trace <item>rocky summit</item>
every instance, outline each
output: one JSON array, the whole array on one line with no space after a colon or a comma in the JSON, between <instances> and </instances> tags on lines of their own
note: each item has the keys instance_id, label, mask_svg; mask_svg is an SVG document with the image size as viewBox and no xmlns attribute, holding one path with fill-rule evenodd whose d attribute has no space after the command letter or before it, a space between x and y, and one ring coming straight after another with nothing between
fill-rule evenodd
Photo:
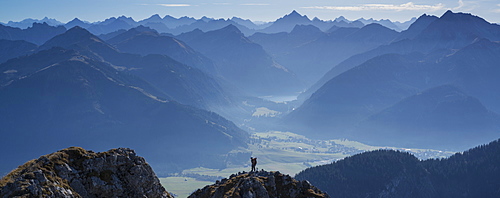
<instances>
[{"instance_id":1,"label":"rocky summit","mask_svg":"<svg viewBox=\"0 0 500 198\"><path fill-rule=\"evenodd\" d=\"M146 162L144 158L137 156L134 150L123 148L113 149L106 152L101 152L97 153L78 147L71 147L51 154L45 155L37 159L32 160L19 167L0 180L0 197L114 197L158 197L173 198L161 185L159 180L156 176L151 167Z\"/></svg>"},{"instance_id":2,"label":"rocky summit","mask_svg":"<svg viewBox=\"0 0 500 198\"><path fill-rule=\"evenodd\" d=\"M227 178L216 182L215 184L206 186L203 188L196 191L187 198L220 198L224 197L245 198L278 198L282 197L291 198L325 198L330 197L326 193L313 186L307 181L298 181L289 176L276 171L266 172L268 171L257 171L259 172L242 173L234 174Z\"/></svg>"}]
</instances>

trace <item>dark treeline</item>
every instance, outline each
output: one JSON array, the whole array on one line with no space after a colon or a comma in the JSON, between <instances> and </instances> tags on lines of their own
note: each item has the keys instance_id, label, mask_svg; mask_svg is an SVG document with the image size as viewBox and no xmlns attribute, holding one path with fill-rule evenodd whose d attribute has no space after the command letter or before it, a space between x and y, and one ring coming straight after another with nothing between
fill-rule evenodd
<instances>
[{"instance_id":1,"label":"dark treeline","mask_svg":"<svg viewBox=\"0 0 500 198\"><path fill-rule=\"evenodd\" d=\"M314 185L327 192L333 197L497 197L500 193L500 142L497 140L485 145L480 146L444 159L433 159L422 161L408 153L390 150L378 150L355 155L333 163L326 165L309 168L297 174L295 178L299 180L308 180Z\"/></svg>"}]
</instances>

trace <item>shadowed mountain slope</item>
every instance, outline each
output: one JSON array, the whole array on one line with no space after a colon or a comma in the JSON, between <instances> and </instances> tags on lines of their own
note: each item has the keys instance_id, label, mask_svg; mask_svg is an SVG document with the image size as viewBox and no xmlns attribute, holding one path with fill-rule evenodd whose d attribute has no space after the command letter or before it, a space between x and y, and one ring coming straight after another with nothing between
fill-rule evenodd
<instances>
[{"instance_id":1,"label":"shadowed mountain slope","mask_svg":"<svg viewBox=\"0 0 500 198\"><path fill-rule=\"evenodd\" d=\"M94 149L105 149L112 147L129 146L148 157L156 170L161 172L176 171L180 168L194 167L203 164L210 167L221 167L225 164L207 164L205 158L218 158L235 147L244 146L248 134L237 127L231 122L214 113L177 103L148 91L153 90L146 81L124 72L119 71L106 63L86 57L75 51L58 48L54 48L26 57L13 59L1 65L0 110L4 116L0 117L0 123L6 132L0 143L3 150L7 151L5 157L12 160L1 164L2 172L12 169L14 165L45 152L59 148L74 145L79 145ZM186 160L186 155L193 156ZM21 146L28 143L29 147ZM196 141L191 137L197 137Z\"/></svg>"},{"instance_id":2,"label":"shadowed mountain slope","mask_svg":"<svg viewBox=\"0 0 500 198\"><path fill-rule=\"evenodd\" d=\"M8 60L9 59L14 58L32 53L34 53L38 46L32 43L26 41L20 40L16 40L16 41L0 39L0 63L2 63Z\"/></svg>"},{"instance_id":3,"label":"shadowed mountain slope","mask_svg":"<svg viewBox=\"0 0 500 198\"><path fill-rule=\"evenodd\" d=\"M162 36L152 29L142 26L131 29L106 41L113 45L122 52L136 54L144 56L151 54L159 54L166 55L182 63L199 69L211 75L216 75L216 70L213 62L180 40L167 36Z\"/></svg>"},{"instance_id":4,"label":"shadowed mountain slope","mask_svg":"<svg viewBox=\"0 0 500 198\"><path fill-rule=\"evenodd\" d=\"M261 46L251 41L243 35L236 26L230 25L221 29L204 33L197 31L177 36L179 39L184 41L194 48L195 50L199 51L216 63L217 69L221 77L245 92L257 96L278 95L280 94L301 91L304 87L294 74L286 68L278 63L269 55L264 50Z\"/></svg>"},{"instance_id":5,"label":"shadowed mountain slope","mask_svg":"<svg viewBox=\"0 0 500 198\"><path fill-rule=\"evenodd\" d=\"M475 138L474 144L484 143L496 137L499 130L496 118L500 108L496 101L500 98L498 88L500 73L498 65L500 53L500 44L485 39L481 39L462 49L452 52L446 51L427 55L416 53L406 55L392 54L387 54L376 57L331 79L316 92L298 108L285 117L285 125L294 126L305 134L321 137L336 138L348 137L356 140L371 141L365 135L372 137L387 138L382 142L407 147L418 147L455 148L464 149L467 145L459 142L465 142L475 135L482 136L486 139ZM351 132L362 121L382 112L388 108L396 114L391 115L394 119L385 119L379 123L373 120L368 124L358 127L356 133ZM414 102L403 105L399 102L404 99L443 85L450 85L461 91L453 91L446 89L439 89L433 94L417 96L410 100ZM454 96L446 93L461 93L456 96L457 101L441 103L440 98L444 100L446 96ZM414 105L423 105L419 108L411 111L406 111L407 115L397 114ZM416 134L435 133L436 136L419 136L418 140L412 141ZM438 138L443 139L454 139L446 144L441 144L434 141ZM407 118L408 124L404 125L399 119ZM426 121L418 122L419 117L424 117ZM436 99L430 103L424 102L432 98ZM465 115L455 115L459 112L466 112ZM435 105L444 105L434 110Z\"/></svg>"},{"instance_id":6,"label":"shadowed mountain slope","mask_svg":"<svg viewBox=\"0 0 500 198\"><path fill-rule=\"evenodd\" d=\"M500 136L500 116L484 107L482 103L476 98L467 95L455 87L447 85L436 87L409 97L378 113L361 122L350 135L358 140L371 145L392 145L396 146L425 148L448 149L458 150L487 142Z\"/></svg>"},{"instance_id":7,"label":"shadowed mountain slope","mask_svg":"<svg viewBox=\"0 0 500 198\"><path fill-rule=\"evenodd\" d=\"M305 92L300 98L307 99L313 93L329 80L340 74L353 68L372 58L385 54L394 53L401 54L422 53L431 55L436 54L440 55L443 51L455 51L465 47L481 39L487 39L491 41L500 41L500 25L490 23L479 17L470 14L462 13L455 13L448 11L438 18L431 16L423 15L406 31L401 34L397 41L388 45L384 45L370 51L353 56L338 64L329 71L314 85ZM448 54L442 54L444 57Z\"/></svg>"},{"instance_id":8,"label":"shadowed mountain slope","mask_svg":"<svg viewBox=\"0 0 500 198\"><path fill-rule=\"evenodd\" d=\"M272 34L257 33L250 37L251 40L260 44L271 54L275 57L278 62L282 63L295 72L300 79L311 85L317 81L335 65L355 54L362 53L375 48L381 45L389 44L397 37L398 33L379 24L370 24L360 28L339 27L326 34L313 25L298 25L289 33L284 32Z\"/></svg>"},{"instance_id":9,"label":"shadowed mountain slope","mask_svg":"<svg viewBox=\"0 0 500 198\"><path fill-rule=\"evenodd\" d=\"M222 105L228 103L222 94L224 92L218 83L211 77L200 70L178 62L166 55L154 54L142 56L138 54L121 53L114 47L100 39L84 29L76 26L65 33L53 38L43 45L40 49L47 49L54 46L67 48L76 50L85 55L92 58L109 62L117 69L141 77L157 89L153 90L148 90L152 92L159 91L163 95L168 96L181 103L209 109L213 105ZM132 30L116 39L116 41L123 40L127 40L129 34L133 34L137 29ZM179 48L180 45L169 37L165 37Z\"/></svg>"},{"instance_id":10,"label":"shadowed mountain slope","mask_svg":"<svg viewBox=\"0 0 500 198\"><path fill-rule=\"evenodd\" d=\"M259 32L266 33L271 33L288 32L292 31L293 28L297 25L307 25L311 24L311 21L307 16L303 15L305 16L300 15L297 11L293 10L291 13L284 16L278 19L271 25L261 30L259 30Z\"/></svg>"}]
</instances>

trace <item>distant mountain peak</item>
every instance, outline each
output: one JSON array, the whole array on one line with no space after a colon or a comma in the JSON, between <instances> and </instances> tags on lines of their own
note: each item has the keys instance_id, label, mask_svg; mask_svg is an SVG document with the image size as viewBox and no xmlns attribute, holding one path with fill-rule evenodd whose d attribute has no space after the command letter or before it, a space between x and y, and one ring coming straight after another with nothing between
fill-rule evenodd
<instances>
[{"instance_id":1,"label":"distant mountain peak","mask_svg":"<svg viewBox=\"0 0 500 198\"><path fill-rule=\"evenodd\" d=\"M294 10L287 16L294 16L292 15L301 16L296 10L295 10Z\"/></svg>"},{"instance_id":2,"label":"distant mountain peak","mask_svg":"<svg viewBox=\"0 0 500 198\"><path fill-rule=\"evenodd\" d=\"M230 24L225 27L219 30L222 30L220 31L232 32L241 33L241 32L235 25L231 24Z\"/></svg>"},{"instance_id":3,"label":"distant mountain peak","mask_svg":"<svg viewBox=\"0 0 500 198\"><path fill-rule=\"evenodd\" d=\"M86 29L79 26L76 26L72 28L63 33L56 36L49 40L44 44L42 45L40 49L49 49L49 48L57 46L67 48L73 45L77 45L81 47L86 46L87 46L91 43L96 43L94 42L102 43L106 43L92 33L91 33Z\"/></svg>"},{"instance_id":4,"label":"distant mountain peak","mask_svg":"<svg viewBox=\"0 0 500 198\"><path fill-rule=\"evenodd\" d=\"M83 21L76 17L74 19L67 23L76 22L83 22Z\"/></svg>"},{"instance_id":5,"label":"distant mountain peak","mask_svg":"<svg viewBox=\"0 0 500 198\"><path fill-rule=\"evenodd\" d=\"M366 25L362 28L375 28L373 27L380 28L386 28L386 27L378 23L371 23Z\"/></svg>"},{"instance_id":6,"label":"distant mountain peak","mask_svg":"<svg viewBox=\"0 0 500 198\"><path fill-rule=\"evenodd\" d=\"M124 15L121 16L116 19L132 19L132 17L128 17Z\"/></svg>"},{"instance_id":7,"label":"distant mountain peak","mask_svg":"<svg viewBox=\"0 0 500 198\"><path fill-rule=\"evenodd\" d=\"M293 19L307 19L309 21L311 20L305 15L303 16L300 14L295 10L294 10L289 14L284 16L282 19L288 18Z\"/></svg>"},{"instance_id":8,"label":"distant mountain peak","mask_svg":"<svg viewBox=\"0 0 500 198\"><path fill-rule=\"evenodd\" d=\"M72 34L76 33L85 34L92 35L89 31L84 28L83 28L79 26L76 26L72 28L67 31L66 34Z\"/></svg>"},{"instance_id":9,"label":"distant mountain peak","mask_svg":"<svg viewBox=\"0 0 500 198\"><path fill-rule=\"evenodd\" d=\"M366 25L359 30L361 31L373 33L376 32L385 32L383 33L392 32L396 32L396 31L386 27L378 23L371 23L367 25Z\"/></svg>"},{"instance_id":10,"label":"distant mountain peak","mask_svg":"<svg viewBox=\"0 0 500 198\"><path fill-rule=\"evenodd\" d=\"M321 32L321 30L317 27L313 25L296 25L292 31L291 30L290 34L294 34L304 32L309 32L313 31L317 32Z\"/></svg>"},{"instance_id":11,"label":"distant mountain peak","mask_svg":"<svg viewBox=\"0 0 500 198\"><path fill-rule=\"evenodd\" d=\"M338 22L342 21L347 22L349 22L349 20L347 20L344 16L341 16L337 17L334 21Z\"/></svg>"},{"instance_id":12,"label":"distant mountain peak","mask_svg":"<svg viewBox=\"0 0 500 198\"><path fill-rule=\"evenodd\" d=\"M201 29L197 28L193 30L190 32L200 33L204 33Z\"/></svg>"},{"instance_id":13,"label":"distant mountain peak","mask_svg":"<svg viewBox=\"0 0 500 198\"><path fill-rule=\"evenodd\" d=\"M213 20L213 18L209 18L209 17L204 16L199 20L205 21L203 22L207 22Z\"/></svg>"},{"instance_id":14,"label":"distant mountain peak","mask_svg":"<svg viewBox=\"0 0 500 198\"><path fill-rule=\"evenodd\" d=\"M35 22L32 27L34 28L35 27L50 27L50 25L48 23L44 22L39 23Z\"/></svg>"},{"instance_id":15,"label":"distant mountain peak","mask_svg":"<svg viewBox=\"0 0 500 198\"><path fill-rule=\"evenodd\" d=\"M443 14L440 18L441 20L452 21L461 22L474 20L478 20L478 19L486 22L483 18L473 15L469 13L465 13L459 12L455 13L450 10L449 10Z\"/></svg>"},{"instance_id":16,"label":"distant mountain peak","mask_svg":"<svg viewBox=\"0 0 500 198\"><path fill-rule=\"evenodd\" d=\"M157 18L161 19L160 15L159 14L155 14L150 17L151 18Z\"/></svg>"},{"instance_id":17,"label":"distant mountain peak","mask_svg":"<svg viewBox=\"0 0 500 198\"><path fill-rule=\"evenodd\" d=\"M139 22L152 22L156 23L158 22L162 22L164 19L163 19L158 15L160 14L155 14L153 15L148 18L141 21Z\"/></svg>"},{"instance_id":18,"label":"distant mountain peak","mask_svg":"<svg viewBox=\"0 0 500 198\"><path fill-rule=\"evenodd\" d=\"M297 11L293 10L291 13L284 16L278 19L270 26L264 29L262 32L269 33L285 32L289 32L293 29L295 25L300 24L311 24L312 21L306 16L304 15L305 16L300 15Z\"/></svg>"},{"instance_id":19,"label":"distant mountain peak","mask_svg":"<svg viewBox=\"0 0 500 198\"><path fill-rule=\"evenodd\" d=\"M143 26L144 25L140 25L136 27L131 29L132 30L139 32L151 32L158 33L157 31L149 27Z\"/></svg>"},{"instance_id":20,"label":"distant mountain peak","mask_svg":"<svg viewBox=\"0 0 500 198\"><path fill-rule=\"evenodd\" d=\"M450 10L447 10L442 16L442 17L451 15L455 14Z\"/></svg>"}]
</instances>

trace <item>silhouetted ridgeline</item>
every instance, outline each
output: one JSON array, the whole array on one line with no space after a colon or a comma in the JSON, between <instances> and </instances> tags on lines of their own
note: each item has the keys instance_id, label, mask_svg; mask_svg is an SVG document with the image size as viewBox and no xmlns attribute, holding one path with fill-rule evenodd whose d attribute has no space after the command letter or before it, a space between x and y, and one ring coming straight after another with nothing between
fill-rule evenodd
<instances>
[{"instance_id":1,"label":"silhouetted ridgeline","mask_svg":"<svg viewBox=\"0 0 500 198\"><path fill-rule=\"evenodd\" d=\"M452 197L498 197L500 184L500 141L496 140L486 145L476 147L462 153L458 153L446 159L435 159L420 161L410 153L388 150L378 150L352 156L328 165L319 166L306 169L295 176L296 179L307 180L333 197Z\"/></svg>"}]
</instances>

